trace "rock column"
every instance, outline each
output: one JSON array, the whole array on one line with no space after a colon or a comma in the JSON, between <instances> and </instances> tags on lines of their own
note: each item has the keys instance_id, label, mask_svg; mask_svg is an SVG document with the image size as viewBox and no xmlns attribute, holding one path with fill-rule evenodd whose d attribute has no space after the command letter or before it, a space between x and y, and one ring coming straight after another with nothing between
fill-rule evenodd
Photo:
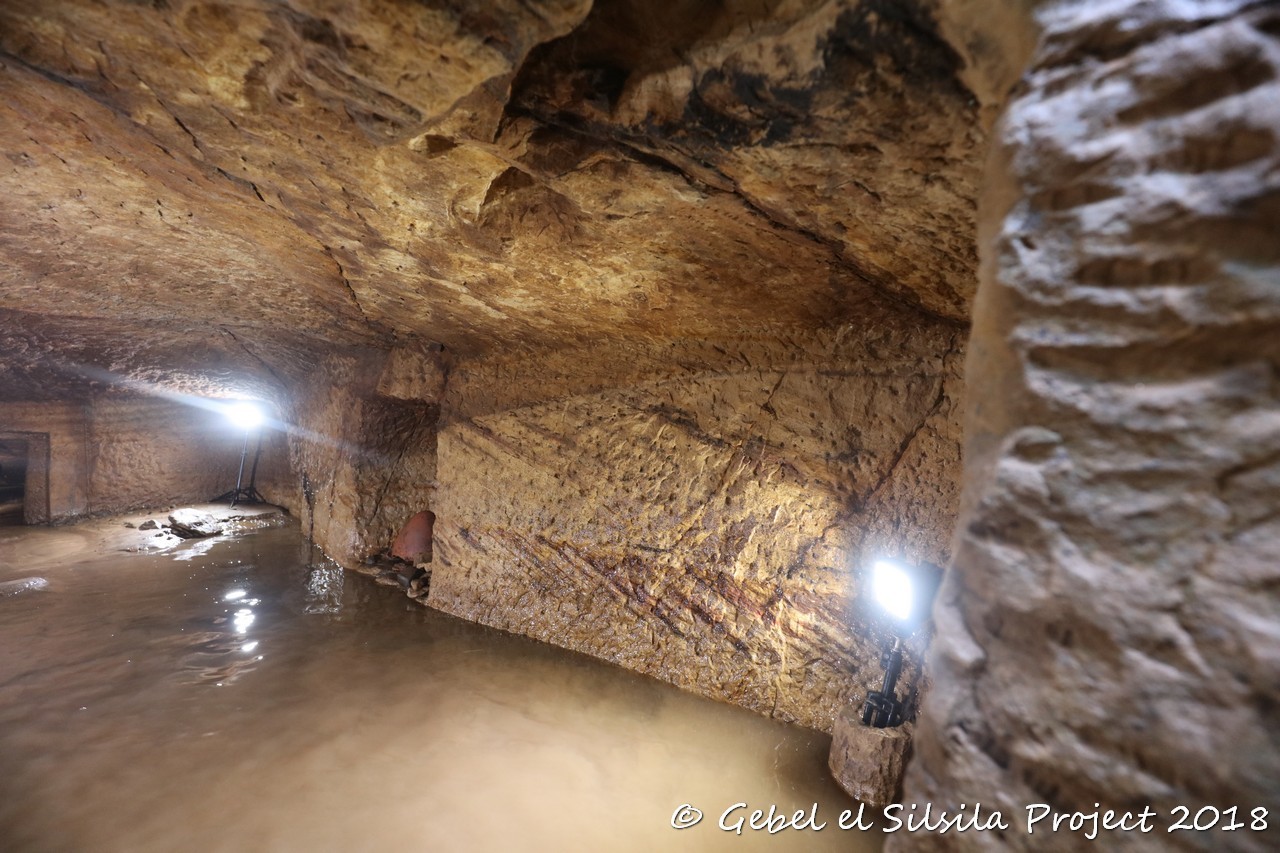
<instances>
[{"instance_id":1,"label":"rock column","mask_svg":"<svg viewBox=\"0 0 1280 853\"><path fill-rule=\"evenodd\" d=\"M1072 2L1039 4L1040 44L997 129L980 224L982 271L967 370L966 475L953 565L935 611L938 630L931 663L934 685L920 717L905 789L909 802L1001 809L1013 826L1006 832L892 835L889 849L1075 850L1088 843L1080 832L1026 833L1026 806L1041 802L1056 811L1153 808L1160 817L1153 833L1103 833L1108 849L1276 849L1277 830L1255 830L1250 810L1266 807L1272 828L1280 819L1280 144L1280 4L1239 1ZM1243 829L1166 833L1178 805L1238 809Z\"/></svg>"}]
</instances>

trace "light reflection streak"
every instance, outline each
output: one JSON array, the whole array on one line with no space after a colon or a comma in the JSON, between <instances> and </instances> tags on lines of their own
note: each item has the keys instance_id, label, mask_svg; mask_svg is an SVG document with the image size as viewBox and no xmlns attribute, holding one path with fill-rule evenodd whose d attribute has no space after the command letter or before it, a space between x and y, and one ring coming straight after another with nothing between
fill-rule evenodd
<instances>
[{"instance_id":1,"label":"light reflection streak","mask_svg":"<svg viewBox=\"0 0 1280 853\"><path fill-rule=\"evenodd\" d=\"M188 543L186 548L172 553L172 559L183 561L188 561L207 554L222 537L215 536L209 538L190 540L184 540Z\"/></svg>"},{"instance_id":2,"label":"light reflection streak","mask_svg":"<svg viewBox=\"0 0 1280 853\"><path fill-rule=\"evenodd\" d=\"M270 407L269 401L243 394L230 393L226 398L203 397L178 392L157 384L114 373L95 366L75 364L57 366L64 371L129 389L135 392L165 399L185 405L203 409L223 415L232 400L251 400ZM355 457L388 464L393 461L390 454L372 451L359 445L272 417L265 412L262 427L295 436L310 442L334 448Z\"/></svg>"},{"instance_id":3,"label":"light reflection streak","mask_svg":"<svg viewBox=\"0 0 1280 853\"><path fill-rule=\"evenodd\" d=\"M255 615L251 609L245 608L236 611L233 620L233 627L237 634L245 634L255 619Z\"/></svg>"}]
</instances>

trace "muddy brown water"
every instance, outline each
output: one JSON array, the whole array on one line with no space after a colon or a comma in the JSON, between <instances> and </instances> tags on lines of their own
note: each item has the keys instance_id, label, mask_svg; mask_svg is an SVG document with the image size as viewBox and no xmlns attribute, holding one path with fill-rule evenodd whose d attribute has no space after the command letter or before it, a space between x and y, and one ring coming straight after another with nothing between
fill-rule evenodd
<instances>
[{"instance_id":1,"label":"muddy brown water","mask_svg":"<svg viewBox=\"0 0 1280 853\"><path fill-rule=\"evenodd\" d=\"M295 526L180 544L161 553L95 555L75 528L0 530L0 582L39 574L48 587L0 599L0 851L442 851L867 850L879 848L880 837L835 826L841 810L857 807L831 782L825 767L828 737L691 695L586 657L465 622L410 603L400 592L341 569L310 551ZM773 805L786 812L814 809L826 829L724 831L717 826L723 811L743 801L725 823ZM685 831L671 828L673 813L686 802L704 811L703 821Z\"/></svg>"}]
</instances>

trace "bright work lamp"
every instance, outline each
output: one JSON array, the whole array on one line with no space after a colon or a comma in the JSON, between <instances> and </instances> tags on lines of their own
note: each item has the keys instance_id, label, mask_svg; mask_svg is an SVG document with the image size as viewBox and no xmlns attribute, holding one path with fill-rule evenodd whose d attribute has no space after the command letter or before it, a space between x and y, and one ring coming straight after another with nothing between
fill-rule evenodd
<instances>
[{"instance_id":1,"label":"bright work lamp","mask_svg":"<svg viewBox=\"0 0 1280 853\"><path fill-rule=\"evenodd\" d=\"M263 423L264 417L262 410L251 402L239 401L225 407L224 414L236 426L247 431L253 430Z\"/></svg>"},{"instance_id":2,"label":"bright work lamp","mask_svg":"<svg viewBox=\"0 0 1280 853\"><path fill-rule=\"evenodd\" d=\"M265 415L261 407L249 401L235 401L222 407L223 414L238 428L244 430L244 439L237 480L235 488L212 499L214 503L229 501L233 508L240 502L251 503L266 503L264 499L255 487L256 473L262 445L261 433L259 432L258 441L248 486L242 486L250 434L259 428L265 421Z\"/></svg>"},{"instance_id":3,"label":"bright work lamp","mask_svg":"<svg viewBox=\"0 0 1280 853\"><path fill-rule=\"evenodd\" d=\"M903 721L903 703L896 698L895 689L903 664L903 638L911 635L927 622L932 601L941 578L941 572L929 565L909 566L894 560L882 558L876 560L872 567L871 590L876 603L893 625L894 641L882 658L885 674L881 690L869 692L863 712L863 725L879 728L899 726Z\"/></svg>"},{"instance_id":4,"label":"bright work lamp","mask_svg":"<svg viewBox=\"0 0 1280 853\"><path fill-rule=\"evenodd\" d=\"M913 611L914 592L911 578L906 569L895 561L880 559L873 564L873 592L877 602L883 610L896 620L903 621L909 619Z\"/></svg>"}]
</instances>

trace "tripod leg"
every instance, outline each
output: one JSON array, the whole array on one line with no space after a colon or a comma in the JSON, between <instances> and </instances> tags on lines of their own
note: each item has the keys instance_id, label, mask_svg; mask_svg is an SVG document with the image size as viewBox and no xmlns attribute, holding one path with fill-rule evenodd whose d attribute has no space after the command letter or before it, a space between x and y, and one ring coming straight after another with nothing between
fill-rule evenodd
<instances>
[{"instance_id":1,"label":"tripod leg","mask_svg":"<svg viewBox=\"0 0 1280 853\"><path fill-rule=\"evenodd\" d=\"M247 454L247 450L249 439L249 433L246 429L235 490L231 503L231 507L235 507L241 495L242 483L243 476Z\"/></svg>"},{"instance_id":2,"label":"tripod leg","mask_svg":"<svg viewBox=\"0 0 1280 853\"><path fill-rule=\"evenodd\" d=\"M265 500L256 488L256 474L261 454L263 438L261 431L259 431L255 453L250 473L250 480L248 485L243 494L246 501L256 503L265 503Z\"/></svg>"},{"instance_id":3,"label":"tripod leg","mask_svg":"<svg viewBox=\"0 0 1280 853\"><path fill-rule=\"evenodd\" d=\"M259 432L255 453L251 469L251 474L248 489L251 493L256 493L255 482L256 484L256 474L261 454L263 440L261 432Z\"/></svg>"}]
</instances>

